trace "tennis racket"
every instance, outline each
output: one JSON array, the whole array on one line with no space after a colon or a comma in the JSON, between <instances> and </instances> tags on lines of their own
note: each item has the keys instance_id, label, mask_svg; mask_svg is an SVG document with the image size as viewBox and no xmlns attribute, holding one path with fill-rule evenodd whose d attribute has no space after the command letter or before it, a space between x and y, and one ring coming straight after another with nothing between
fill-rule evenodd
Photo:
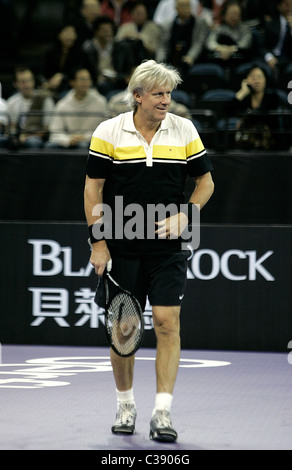
<instances>
[{"instance_id":1,"label":"tennis racket","mask_svg":"<svg viewBox=\"0 0 292 470\"><path fill-rule=\"evenodd\" d=\"M131 293L121 287L111 276L107 270L103 277L100 277L96 291L95 302L100 294L100 289L104 287L105 307L105 331L109 344L112 348L119 356L126 357L133 355L138 349L142 343L144 332L144 322L143 313L139 302Z\"/></svg>"}]
</instances>

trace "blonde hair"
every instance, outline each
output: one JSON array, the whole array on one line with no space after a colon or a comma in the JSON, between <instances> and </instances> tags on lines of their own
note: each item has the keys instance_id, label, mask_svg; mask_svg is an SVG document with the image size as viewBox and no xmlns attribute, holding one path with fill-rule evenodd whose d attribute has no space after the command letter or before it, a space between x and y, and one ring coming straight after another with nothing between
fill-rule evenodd
<instances>
[{"instance_id":1,"label":"blonde hair","mask_svg":"<svg viewBox=\"0 0 292 470\"><path fill-rule=\"evenodd\" d=\"M182 79L178 71L170 65L162 63L158 63L154 60L145 60L136 68L129 82L125 99L126 102L132 110L136 110L138 105L134 97L134 93L138 92L142 95L149 92L155 88L159 88L161 86L169 86L172 92L182 81Z\"/></svg>"}]
</instances>

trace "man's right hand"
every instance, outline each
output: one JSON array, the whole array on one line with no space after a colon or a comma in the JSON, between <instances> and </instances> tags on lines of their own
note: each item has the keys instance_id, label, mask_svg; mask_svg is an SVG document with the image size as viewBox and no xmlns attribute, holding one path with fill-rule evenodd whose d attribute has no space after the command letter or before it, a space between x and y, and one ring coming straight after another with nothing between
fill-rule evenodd
<instances>
[{"instance_id":1,"label":"man's right hand","mask_svg":"<svg viewBox=\"0 0 292 470\"><path fill-rule=\"evenodd\" d=\"M95 272L98 276L102 276L107 265L107 264L111 259L110 253L109 251L105 240L101 240L92 244L92 249L90 258L90 262L93 266L95 270Z\"/></svg>"}]
</instances>

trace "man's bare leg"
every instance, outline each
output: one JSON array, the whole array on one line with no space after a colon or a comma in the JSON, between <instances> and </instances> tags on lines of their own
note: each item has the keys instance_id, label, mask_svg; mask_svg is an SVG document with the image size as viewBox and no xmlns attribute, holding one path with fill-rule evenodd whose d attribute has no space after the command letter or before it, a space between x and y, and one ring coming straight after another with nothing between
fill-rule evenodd
<instances>
[{"instance_id":1,"label":"man's bare leg","mask_svg":"<svg viewBox=\"0 0 292 470\"><path fill-rule=\"evenodd\" d=\"M157 393L168 393L172 395L176 379L179 364L180 354L180 322L179 318L180 314L180 307L178 306L171 307L155 306L153 309L153 314L154 326L157 339L156 369L157 389Z\"/></svg>"},{"instance_id":2,"label":"man's bare leg","mask_svg":"<svg viewBox=\"0 0 292 470\"><path fill-rule=\"evenodd\" d=\"M154 325L157 341L156 368L156 382L157 382L155 406L153 412L153 416L150 425L150 438L162 441L174 442L177 437L177 433L172 427L170 416L170 411L172 402L173 392L178 370L180 355L180 306L174 306L166 307L164 306L153 306L153 315Z\"/></svg>"},{"instance_id":3,"label":"man's bare leg","mask_svg":"<svg viewBox=\"0 0 292 470\"><path fill-rule=\"evenodd\" d=\"M111 349L110 352L111 362L113 370L113 373L116 385L117 390L122 391L126 391L132 388L133 386L134 364L135 358L134 356L126 357L121 357L117 354Z\"/></svg>"}]
</instances>

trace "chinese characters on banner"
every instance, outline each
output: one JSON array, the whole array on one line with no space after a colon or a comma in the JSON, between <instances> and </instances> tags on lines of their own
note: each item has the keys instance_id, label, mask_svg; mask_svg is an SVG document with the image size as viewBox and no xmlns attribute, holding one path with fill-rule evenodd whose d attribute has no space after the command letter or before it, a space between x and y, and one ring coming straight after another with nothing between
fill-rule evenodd
<instances>
[{"instance_id":1,"label":"chinese characters on banner","mask_svg":"<svg viewBox=\"0 0 292 470\"><path fill-rule=\"evenodd\" d=\"M62 327L70 327L67 317L69 313L69 300L70 292L63 288L30 287L29 289L32 293L32 316L35 318L30 325L36 327L43 323L48 318L53 318L58 325ZM97 306L94 301L95 292L87 288L80 288L80 290L73 292L76 308L73 313L77 315L74 326L81 327L87 323L92 328L100 328L104 323L104 313L103 309ZM153 325L151 307L148 301L144 313L145 329L152 329Z\"/></svg>"},{"instance_id":2,"label":"chinese characters on banner","mask_svg":"<svg viewBox=\"0 0 292 470\"><path fill-rule=\"evenodd\" d=\"M53 318L57 325L64 328L72 326L81 327L86 324L93 329L103 327L104 323L104 313L103 309L97 306L94 301L95 291L88 287L80 287L78 290L74 289L72 293L70 290L60 286L54 287L47 287L45 279L61 275L64 277L89 277L92 272L92 267L90 263L85 268L81 268L77 271L72 270L72 248L67 246L63 247L55 240L35 239L31 239L27 242L33 246L32 254L33 258L32 263L33 275L44 279L43 287L29 286L28 290L32 293L32 312L33 320L30 326L37 327L44 323L49 318ZM148 302L144 313L145 325L145 329L152 329L153 327L151 308ZM75 319L72 325L68 318L70 313L70 305L74 305L73 313Z\"/></svg>"}]
</instances>

